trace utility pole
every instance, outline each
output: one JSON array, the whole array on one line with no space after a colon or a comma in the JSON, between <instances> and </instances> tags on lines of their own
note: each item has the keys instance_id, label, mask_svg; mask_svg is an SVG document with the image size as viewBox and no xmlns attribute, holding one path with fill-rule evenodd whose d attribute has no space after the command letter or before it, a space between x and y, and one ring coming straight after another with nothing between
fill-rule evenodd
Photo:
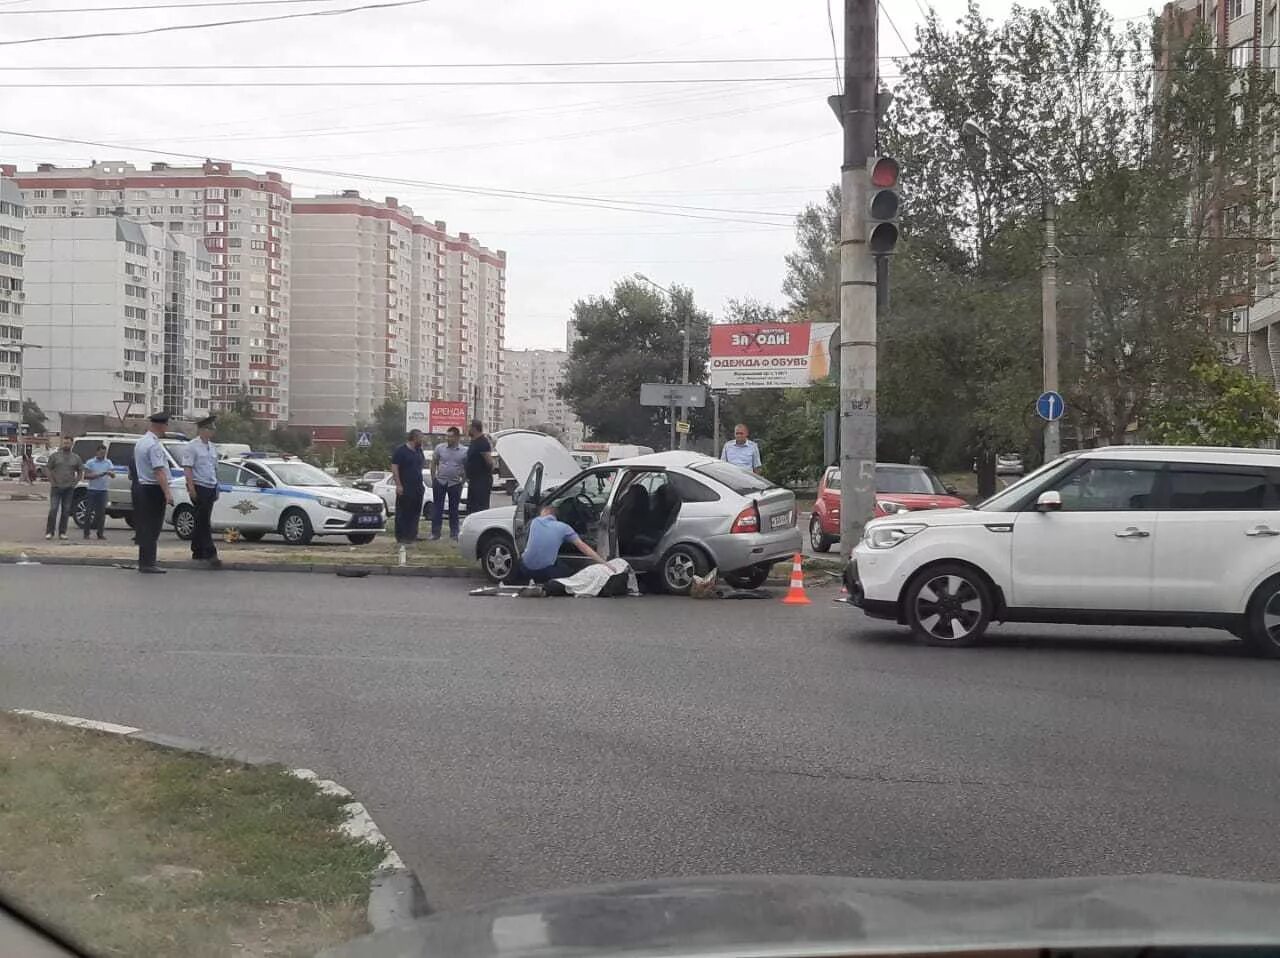
<instances>
[{"instance_id":1,"label":"utility pole","mask_svg":"<svg viewBox=\"0 0 1280 958\"><path fill-rule=\"evenodd\" d=\"M1058 348L1056 294L1056 266L1058 252L1056 246L1056 221L1055 198L1047 183L1042 180L1042 213L1044 245L1042 271L1042 343L1043 391L1059 392L1058 365ZM1044 461L1049 462L1058 457L1061 451L1060 434L1060 419L1046 422L1044 436Z\"/></svg>"},{"instance_id":2,"label":"utility pole","mask_svg":"<svg viewBox=\"0 0 1280 958\"><path fill-rule=\"evenodd\" d=\"M861 537L864 524L873 515L877 422L876 264L868 243L867 227L869 186L868 161L876 149L877 35L877 0L844 0L844 87L840 113L843 130L843 151L841 185L840 298L840 389L839 422L842 500L841 509L841 554L847 558Z\"/></svg>"},{"instance_id":3,"label":"utility pole","mask_svg":"<svg viewBox=\"0 0 1280 958\"><path fill-rule=\"evenodd\" d=\"M691 331L690 318L691 310L686 310L684 318L682 372L682 383L688 385L690 381L690 339ZM679 448L685 449L689 433L681 433L679 437ZM681 420L688 423L688 406L682 405L680 409Z\"/></svg>"}]
</instances>

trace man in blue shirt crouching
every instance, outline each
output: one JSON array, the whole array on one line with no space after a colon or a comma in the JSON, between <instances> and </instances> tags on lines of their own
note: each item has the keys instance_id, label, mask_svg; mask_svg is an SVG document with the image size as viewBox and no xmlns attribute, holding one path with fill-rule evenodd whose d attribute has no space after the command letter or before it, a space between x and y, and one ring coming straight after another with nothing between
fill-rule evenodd
<instances>
[{"instance_id":1,"label":"man in blue shirt crouching","mask_svg":"<svg viewBox=\"0 0 1280 958\"><path fill-rule=\"evenodd\" d=\"M562 543L569 542L580 552L597 563L605 564L605 560L589 545L583 541L572 527L558 519L554 505L546 505L530 524L527 544L518 564L508 581L518 584L529 582L544 583L551 579L564 578L573 574L573 570L559 559L559 551Z\"/></svg>"}]
</instances>

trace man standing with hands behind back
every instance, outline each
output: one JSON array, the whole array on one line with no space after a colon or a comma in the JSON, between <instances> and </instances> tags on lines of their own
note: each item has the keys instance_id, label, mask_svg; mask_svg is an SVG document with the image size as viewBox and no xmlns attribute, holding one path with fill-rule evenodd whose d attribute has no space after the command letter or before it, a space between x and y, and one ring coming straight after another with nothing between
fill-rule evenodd
<instances>
[{"instance_id":1,"label":"man standing with hands behind back","mask_svg":"<svg viewBox=\"0 0 1280 958\"><path fill-rule=\"evenodd\" d=\"M157 545L167 507L172 507L173 501L169 480L168 460L160 439L166 434L169 415L163 411L150 415L148 430L134 445L134 458L138 495L134 502L135 527L139 556L138 569L139 573L162 574L166 571L157 567Z\"/></svg>"},{"instance_id":2,"label":"man standing with hands behind back","mask_svg":"<svg viewBox=\"0 0 1280 958\"><path fill-rule=\"evenodd\" d=\"M493 472L494 460L492 443L485 433L483 422L477 418L470 422L469 431L470 442L467 448L465 463L465 468L468 490L468 515L489 509L493 482Z\"/></svg>"},{"instance_id":3,"label":"man standing with hands behind back","mask_svg":"<svg viewBox=\"0 0 1280 958\"><path fill-rule=\"evenodd\" d=\"M211 525L211 512L218 495L216 467L218 458L217 448L212 441L217 416L211 415L197 422L198 435L183 448L182 457L187 489L195 514L191 546L193 560L203 561L212 569L221 568L222 564L213 541Z\"/></svg>"},{"instance_id":4,"label":"man standing with hands behind back","mask_svg":"<svg viewBox=\"0 0 1280 958\"><path fill-rule=\"evenodd\" d=\"M396 449L392 456L391 467L396 490L395 524L396 542L402 544L412 543L418 539L418 526L423 507L425 485L422 474L425 467L425 455L422 449L422 431L413 428L407 435L406 442Z\"/></svg>"},{"instance_id":5,"label":"man standing with hands behind back","mask_svg":"<svg viewBox=\"0 0 1280 958\"><path fill-rule=\"evenodd\" d=\"M760 474L762 470L762 461L758 444L749 439L749 431L745 424L739 423L734 428L734 439L726 442L723 448L721 459L755 474Z\"/></svg>"}]
</instances>

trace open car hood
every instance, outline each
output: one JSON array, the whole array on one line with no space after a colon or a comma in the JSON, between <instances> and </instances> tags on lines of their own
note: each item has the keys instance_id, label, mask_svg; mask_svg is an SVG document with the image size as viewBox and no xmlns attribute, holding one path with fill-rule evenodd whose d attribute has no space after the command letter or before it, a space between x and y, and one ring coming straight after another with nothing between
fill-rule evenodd
<instances>
[{"instance_id":1,"label":"open car hood","mask_svg":"<svg viewBox=\"0 0 1280 958\"><path fill-rule=\"evenodd\" d=\"M537 463L543 463L543 477L542 488L544 492L556 487L581 472L583 468L573 457L564 445L549 435L531 430L510 429L496 432L491 437L495 451L518 484L523 484Z\"/></svg>"},{"instance_id":2,"label":"open car hood","mask_svg":"<svg viewBox=\"0 0 1280 958\"><path fill-rule=\"evenodd\" d=\"M1012 949L1133 947L1192 945L1269 945L1280 942L1280 885L1155 875L1111 877L960 882L902 881L824 877L759 876L656 881L590 888L513 899L465 911L429 917L321 953L336 958L415 956L428 958L578 958L627 955L631 958L718 956L795 958Z\"/></svg>"}]
</instances>

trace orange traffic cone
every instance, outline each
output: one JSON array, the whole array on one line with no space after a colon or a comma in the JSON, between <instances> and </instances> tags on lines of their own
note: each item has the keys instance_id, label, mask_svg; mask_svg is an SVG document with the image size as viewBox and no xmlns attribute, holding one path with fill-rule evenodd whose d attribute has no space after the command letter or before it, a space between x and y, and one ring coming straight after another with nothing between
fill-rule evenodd
<instances>
[{"instance_id":1,"label":"orange traffic cone","mask_svg":"<svg viewBox=\"0 0 1280 958\"><path fill-rule=\"evenodd\" d=\"M800 553L796 553L793 560L793 565L788 592L782 601L783 604L804 605L811 604L805 592L802 565L802 557Z\"/></svg>"}]
</instances>

